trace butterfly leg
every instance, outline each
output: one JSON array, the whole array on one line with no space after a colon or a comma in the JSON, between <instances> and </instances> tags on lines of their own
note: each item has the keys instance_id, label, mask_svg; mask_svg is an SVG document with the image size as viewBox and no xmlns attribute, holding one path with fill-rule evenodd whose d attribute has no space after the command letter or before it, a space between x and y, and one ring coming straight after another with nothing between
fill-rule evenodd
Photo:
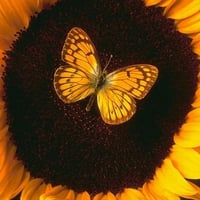
<instances>
[{"instance_id":1,"label":"butterfly leg","mask_svg":"<svg viewBox=\"0 0 200 200\"><path fill-rule=\"evenodd\" d=\"M90 111L96 97L96 94L95 93L91 95L88 103L86 107L86 111Z\"/></svg>"}]
</instances>

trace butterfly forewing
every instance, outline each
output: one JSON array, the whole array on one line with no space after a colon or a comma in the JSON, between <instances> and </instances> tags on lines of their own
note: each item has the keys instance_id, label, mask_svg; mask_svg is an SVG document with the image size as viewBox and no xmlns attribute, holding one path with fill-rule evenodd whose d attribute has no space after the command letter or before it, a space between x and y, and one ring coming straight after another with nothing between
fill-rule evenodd
<instances>
[{"instance_id":1,"label":"butterfly forewing","mask_svg":"<svg viewBox=\"0 0 200 200\"><path fill-rule=\"evenodd\" d=\"M62 59L67 65L60 66L54 73L54 87L57 94L62 101L66 103L70 103L78 101L85 98L95 92L95 91L99 77L101 74L101 70L97 54L94 46L91 40L87 34L80 28L74 27L68 33L62 50L61 57Z\"/></svg>"},{"instance_id":2,"label":"butterfly forewing","mask_svg":"<svg viewBox=\"0 0 200 200\"><path fill-rule=\"evenodd\" d=\"M137 65L131 65L117 70L107 75L106 80L106 84L112 85L112 87L120 90L138 99L143 99L148 93L154 84L157 78L158 74L158 70L155 66L146 64L141 64Z\"/></svg>"},{"instance_id":3,"label":"butterfly forewing","mask_svg":"<svg viewBox=\"0 0 200 200\"><path fill-rule=\"evenodd\" d=\"M95 47L93 43L89 37L86 32L84 32L81 28L75 27L69 31L63 47L61 56L62 60L70 65L80 69L85 72L92 77L97 76L99 76L101 72L100 64L97 53Z\"/></svg>"}]
</instances>

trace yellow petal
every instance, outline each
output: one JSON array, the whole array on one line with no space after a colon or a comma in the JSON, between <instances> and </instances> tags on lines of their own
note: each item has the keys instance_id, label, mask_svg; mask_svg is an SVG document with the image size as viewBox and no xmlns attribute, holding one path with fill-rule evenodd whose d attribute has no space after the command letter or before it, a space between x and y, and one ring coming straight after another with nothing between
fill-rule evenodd
<instances>
[{"instance_id":1,"label":"yellow petal","mask_svg":"<svg viewBox=\"0 0 200 200\"><path fill-rule=\"evenodd\" d=\"M0 47L3 49L8 49L10 45L10 40L12 39L8 39L3 36L0 36ZM0 26L1 28L1 24Z\"/></svg>"},{"instance_id":2,"label":"yellow petal","mask_svg":"<svg viewBox=\"0 0 200 200\"><path fill-rule=\"evenodd\" d=\"M157 5L161 7L166 7L171 4L173 0L163 0Z\"/></svg>"},{"instance_id":3,"label":"yellow petal","mask_svg":"<svg viewBox=\"0 0 200 200\"><path fill-rule=\"evenodd\" d=\"M193 195L184 195L181 197L187 198L185 199L199 200L200 200L200 188L196 185L193 183L189 181L186 181L194 188L195 188L198 193L197 193Z\"/></svg>"},{"instance_id":4,"label":"yellow petal","mask_svg":"<svg viewBox=\"0 0 200 200\"><path fill-rule=\"evenodd\" d=\"M24 189L26 185L27 185L30 180L30 173L29 172L25 172L24 175L23 180L21 180L21 184L14 192L13 190L13 195L10 197L13 198L14 197L22 191L22 189Z\"/></svg>"},{"instance_id":5,"label":"yellow petal","mask_svg":"<svg viewBox=\"0 0 200 200\"><path fill-rule=\"evenodd\" d=\"M108 192L108 193L103 195L101 199L102 200L116 200L116 198L114 194L110 192Z\"/></svg>"},{"instance_id":6,"label":"yellow petal","mask_svg":"<svg viewBox=\"0 0 200 200\"><path fill-rule=\"evenodd\" d=\"M76 200L91 200L89 193L85 191L86 192L80 193L78 194L76 198Z\"/></svg>"},{"instance_id":7,"label":"yellow petal","mask_svg":"<svg viewBox=\"0 0 200 200\"><path fill-rule=\"evenodd\" d=\"M8 130L8 126L9 125L5 126L1 129L0 130L0 143L1 141L1 140L5 140L6 135L7 137ZM1 154L1 149L2 149L0 144L0 152ZM1 121L1 117L0 115L0 119Z\"/></svg>"},{"instance_id":8,"label":"yellow petal","mask_svg":"<svg viewBox=\"0 0 200 200\"><path fill-rule=\"evenodd\" d=\"M21 200L37 200L37 199L39 200L41 195L42 194L44 193L46 186L46 184L44 184L42 179L34 179L27 184L22 192L21 196Z\"/></svg>"},{"instance_id":9,"label":"yellow petal","mask_svg":"<svg viewBox=\"0 0 200 200\"><path fill-rule=\"evenodd\" d=\"M59 199L64 199L67 195L68 191L65 187L61 186L54 186L56 187L49 186L51 187L47 187L46 190L40 197L41 200L49 199L51 198L57 200L55 199L61 200Z\"/></svg>"},{"instance_id":10,"label":"yellow petal","mask_svg":"<svg viewBox=\"0 0 200 200\"><path fill-rule=\"evenodd\" d=\"M1 21L2 19L1 25L7 26L6 30L7 30L11 31L6 34L14 33L22 28L23 28L23 23L15 8L18 7L20 7L12 0L2 0L0 6L0 11ZM22 2L21 0L20 4ZM1 31L3 31L2 29ZM16 20L13 20L14 19Z\"/></svg>"},{"instance_id":11,"label":"yellow petal","mask_svg":"<svg viewBox=\"0 0 200 200\"><path fill-rule=\"evenodd\" d=\"M8 126L7 123L6 119L7 119L6 115L5 110L0 108L1 112L0 113L0 130L3 129ZM0 101L0 107L1 105L1 99Z\"/></svg>"},{"instance_id":12,"label":"yellow petal","mask_svg":"<svg viewBox=\"0 0 200 200\"><path fill-rule=\"evenodd\" d=\"M192 41L192 45L196 43L199 43L200 41L200 33L196 34L194 34L192 38L193 40Z\"/></svg>"},{"instance_id":13,"label":"yellow petal","mask_svg":"<svg viewBox=\"0 0 200 200\"><path fill-rule=\"evenodd\" d=\"M164 188L163 188L161 184L158 184L155 180L151 180L153 181L147 182L143 185L142 191L144 194L146 199L149 200L180 200L179 196L175 194L170 192Z\"/></svg>"},{"instance_id":14,"label":"yellow petal","mask_svg":"<svg viewBox=\"0 0 200 200\"><path fill-rule=\"evenodd\" d=\"M199 108L200 106L200 88L198 88L195 94L195 99L193 103L192 104L193 107L195 108ZM197 53L199 52L199 46L198 48L198 52ZM199 53L199 55L200 55L200 54Z\"/></svg>"},{"instance_id":15,"label":"yellow petal","mask_svg":"<svg viewBox=\"0 0 200 200\"><path fill-rule=\"evenodd\" d=\"M93 199L94 200L101 200L104 194L102 192L97 194L96 194Z\"/></svg>"},{"instance_id":16,"label":"yellow petal","mask_svg":"<svg viewBox=\"0 0 200 200\"><path fill-rule=\"evenodd\" d=\"M5 153L6 153L4 163L3 163L0 175L0 184L2 181L5 177L15 165L17 161L15 158L16 148L15 146L9 143L7 143L7 145Z\"/></svg>"},{"instance_id":17,"label":"yellow petal","mask_svg":"<svg viewBox=\"0 0 200 200\"><path fill-rule=\"evenodd\" d=\"M200 11L191 16L185 19L179 21L176 25L179 31L183 33L188 34L196 33L200 32Z\"/></svg>"},{"instance_id":18,"label":"yellow petal","mask_svg":"<svg viewBox=\"0 0 200 200\"><path fill-rule=\"evenodd\" d=\"M187 123L182 126L179 132L179 134L175 134L174 136L174 140L177 145L184 147L191 147L191 148L200 146L200 124L197 122L189 123Z\"/></svg>"},{"instance_id":19,"label":"yellow petal","mask_svg":"<svg viewBox=\"0 0 200 200\"><path fill-rule=\"evenodd\" d=\"M18 162L9 172L5 177L0 184L1 192L0 192L2 196L7 196L10 198L14 197L15 195L21 191L28 182L30 177L30 174L25 172L24 167L22 164L23 163Z\"/></svg>"},{"instance_id":20,"label":"yellow petal","mask_svg":"<svg viewBox=\"0 0 200 200\"><path fill-rule=\"evenodd\" d=\"M145 200L145 198L143 194L139 190L128 188L126 188L122 193L118 193L116 196L117 200L133 200L131 199L138 200Z\"/></svg>"},{"instance_id":21,"label":"yellow petal","mask_svg":"<svg viewBox=\"0 0 200 200\"><path fill-rule=\"evenodd\" d=\"M200 179L200 154L195 151L194 149L188 148L183 148L177 145L174 145L170 154L170 158L173 164L180 172L185 178L192 179Z\"/></svg>"},{"instance_id":22,"label":"yellow petal","mask_svg":"<svg viewBox=\"0 0 200 200\"><path fill-rule=\"evenodd\" d=\"M145 0L145 4L146 6L150 6L155 5L161 2L161 0Z\"/></svg>"},{"instance_id":23,"label":"yellow petal","mask_svg":"<svg viewBox=\"0 0 200 200\"><path fill-rule=\"evenodd\" d=\"M197 54L198 55L198 59L200 59L200 41L199 44L193 46L193 52ZM193 104L196 108L198 106L194 104ZM200 102L198 105L200 106Z\"/></svg>"},{"instance_id":24,"label":"yellow petal","mask_svg":"<svg viewBox=\"0 0 200 200\"><path fill-rule=\"evenodd\" d=\"M7 156L7 147L9 138L8 137L4 137L6 138L0 141L0 173L4 173L2 171L5 165L5 163Z\"/></svg>"},{"instance_id":25,"label":"yellow petal","mask_svg":"<svg viewBox=\"0 0 200 200\"><path fill-rule=\"evenodd\" d=\"M75 200L75 192L74 191L70 189L69 191L68 189L68 192L65 198L65 200Z\"/></svg>"},{"instance_id":26,"label":"yellow petal","mask_svg":"<svg viewBox=\"0 0 200 200\"><path fill-rule=\"evenodd\" d=\"M192 110L188 113L187 117L187 121L190 122L200 122L200 108L197 108Z\"/></svg>"},{"instance_id":27,"label":"yellow petal","mask_svg":"<svg viewBox=\"0 0 200 200\"><path fill-rule=\"evenodd\" d=\"M200 0L175 0L167 7L166 8L163 14L169 18L178 19L183 19L188 17L194 14L200 10Z\"/></svg>"},{"instance_id":28,"label":"yellow petal","mask_svg":"<svg viewBox=\"0 0 200 200\"><path fill-rule=\"evenodd\" d=\"M171 159L165 159L163 163L161 168L157 168L156 171L154 178L154 179L157 183L158 184L162 185L162 187L171 193L175 194L179 196L190 196L197 195L199 191L192 185L187 182L176 168L175 168L170 160Z\"/></svg>"}]
</instances>

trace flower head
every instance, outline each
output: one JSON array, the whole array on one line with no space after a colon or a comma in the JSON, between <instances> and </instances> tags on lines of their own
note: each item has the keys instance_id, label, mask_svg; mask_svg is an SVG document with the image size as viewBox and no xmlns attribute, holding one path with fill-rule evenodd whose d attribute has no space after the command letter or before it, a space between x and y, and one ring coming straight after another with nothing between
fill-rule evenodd
<instances>
[{"instance_id":1,"label":"flower head","mask_svg":"<svg viewBox=\"0 0 200 200\"><path fill-rule=\"evenodd\" d=\"M165 1L160 1L160 5L166 9L146 5L157 4L153 1L147 1L145 6L142 1L97 1L81 3L77 1L60 1L50 8L44 1L34 4L31 0L22 4L23 12L19 12L18 7L10 0L8 4L15 12L14 16L19 16L19 22L10 17L9 22L15 23L16 29L12 30L2 12L2 21L9 32L8 36L4 34L1 38L2 44L1 50L6 52L3 65L4 73L2 87L3 94L2 105L2 140L5 145L2 151L4 156L9 154L10 161L4 161L3 167L4 171L0 171L3 178L0 183L12 183L17 174L15 188L4 187L2 193L8 200L23 190L21 197L23 200L51 196L57 199L120 199L176 199L180 196L199 199L199 188L186 179L199 179L200 175L198 170L200 165L199 146L199 99L198 70L199 30L194 28L192 33L188 27L198 16L199 10L194 9L187 14L184 8L195 7L197 0L190 3L186 1L174 1L166 7ZM159 70L159 75L156 85L145 99L137 103L137 112L131 120L118 126L111 126L103 122L98 111L94 105L89 113L84 110L88 99L72 104L65 104L57 97L53 85L53 75L55 70L62 62L60 58L62 47L68 31L77 25L87 31L95 44L103 67L112 53L113 58L107 71L113 71L121 67L136 63L146 63L156 65ZM175 14L180 6L183 10L179 14ZM14 32L18 32L17 37L12 36ZM41 12L33 16L34 11ZM2 4L5 11L7 5ZM6 48L12 43L11 49ZM192 162L186 163L187 158ZM5 192L9 189L10 193Z\"/></svg>"}]
</instances>

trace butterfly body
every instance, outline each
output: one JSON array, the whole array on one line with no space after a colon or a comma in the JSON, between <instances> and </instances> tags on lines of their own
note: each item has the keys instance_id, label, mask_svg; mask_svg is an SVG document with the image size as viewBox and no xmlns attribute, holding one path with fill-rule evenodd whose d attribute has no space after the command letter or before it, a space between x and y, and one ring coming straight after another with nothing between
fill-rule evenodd
<instances>
[{"instance_id":1,"label":"butterfly body","mask_svg":"<svg viewBox=\"0 0 200 200\"><path fill-rule=\"evenodd\" d=\"M97 99L97 104L102 118L105 123L112 124L120 124L126 122L133 116L136 111L136 104L135 99L142 99L147 95L157 78L158 74L158 70L155 66L147 64L140 64L127 66L119 69L107 74L106 69L109 63L109 61L103 70L102 70L95 47L88 35L81 28L75 27L69 31L62 50L61 57L62 59L67 65L60 66L54 73L54 87L58 96L63 102L68 103L76 102L90 96L89 101L86 107L86 111L90 111L95 99Z\"/></svg>"}]
</instances>

